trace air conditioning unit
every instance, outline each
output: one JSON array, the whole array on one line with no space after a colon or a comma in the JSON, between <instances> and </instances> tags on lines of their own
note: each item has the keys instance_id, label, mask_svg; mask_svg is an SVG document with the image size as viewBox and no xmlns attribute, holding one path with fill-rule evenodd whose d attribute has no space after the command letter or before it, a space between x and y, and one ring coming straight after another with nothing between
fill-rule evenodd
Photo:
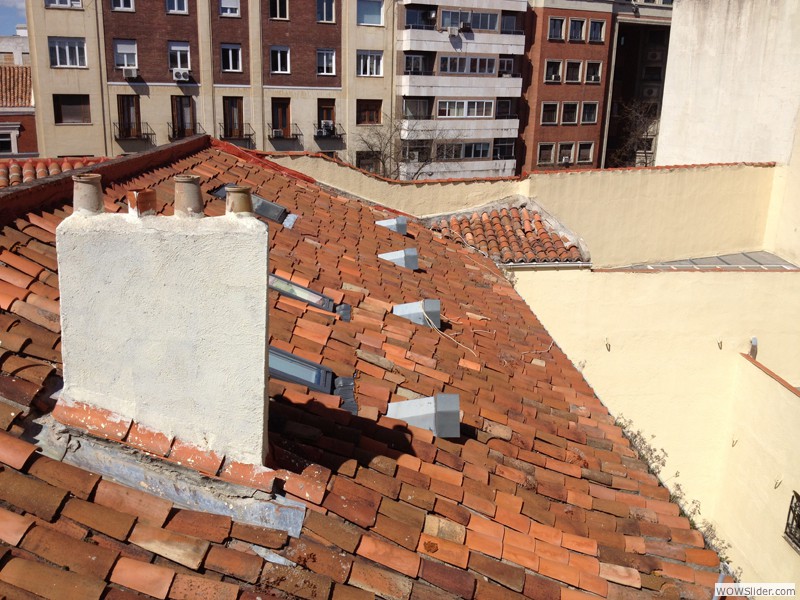
<instances>
[{"instance_id":1,"label":"air conditioning unit","mask_svg":"<svg viewBox=\"0 0 800 600\"><path fill-rule=\"evenodd\" d=\"M437 17L437 15L436 11L430 11L425 13L424 14L424 18L425 18L430 21L435 21Z\"/></svg>"},{"instance_id":2,"label":"air conditioning unit","mask_svg":"<svg viewBox=\"0 0 800 600\"><path fill-rule=\"evenodd\" d=\"M561 164L564 165L568 165L572 162L571 161L569 156L563 156L561 159Z\"/></svg>"},{"instance_id":3,"label":"air conditioning unit","mask_svg":"<svg viewBox=\"0 0 800 600\"><path fill-rule=\"evenodd\" d=\"M448 34L451 37L457 37L459 34L459 28L455 26L450 26L447 28Z\"/></svg>"},{"instance_id":4,"label":"air conditioning unit","mask_svg":"<svg viewBox=\"0 0 800 600\"><path fill-rule=\"evenodd\" d=\"M173 69L173 81L184 82L189 81L190 77L190 71L187 69Z\"/></svg>"},{"instance_id":5,"label":"air conditioning unit","mask_svg":"<svg viewBox=\"0 0 800 600\"><path fill-rule=\"evenodd\" d=\"M558 74L552 74L548 76L548 81L558 82L561 80L561 76Z\"/></svg>"},{"instance_id":6,"label":"air conditioning unit","mask_svg":"<svg viewBox=\"0 0 800 600\"><path fill-rule=\"evenodd\" d=\"M284 133L283 129L273 129L272 132L272 138L284 138Z\"/></svg>"},{"instance_id":7,"label":"air conditioning unit","mask_svg":"<svg viewBox=\"0 0 800 600\"><path fill-rule=\"evenodd\" d=\"M122 69L123 78L128 79L134 79L138 77L138 69L134 68L127 67Z\"/></svg>"}]
</instances>

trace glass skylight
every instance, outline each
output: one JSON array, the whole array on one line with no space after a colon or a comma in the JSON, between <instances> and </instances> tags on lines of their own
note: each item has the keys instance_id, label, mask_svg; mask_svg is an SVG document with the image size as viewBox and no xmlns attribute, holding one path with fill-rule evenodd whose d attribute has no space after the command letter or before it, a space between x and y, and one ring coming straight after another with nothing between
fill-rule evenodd
<instances>
[{"instance_id":1,"label":"glass skylight","mask_svg":"<svg viewBox=\"0 0 800 600\"><path fill-rule=\"evenodd\" d=\"M333 299L276 275L270 273L269 278L269 286L283 294L308 303L330 312L334 312L335 307L335 303Z\"/></svg>"},{"instance_id":2,"label":"glass skylight","mask_svg":"<svg viewBox=\"0 0 800 600\"><path fill-rule=\"evenodd\" d=\"M331 370L321 365L308 361L297 356L274 347L269 346L269 366L270 376L282 380L301 384L306 386L310 389L330 394L333 389L334 374Z\"/></svg>"}]
</instances>

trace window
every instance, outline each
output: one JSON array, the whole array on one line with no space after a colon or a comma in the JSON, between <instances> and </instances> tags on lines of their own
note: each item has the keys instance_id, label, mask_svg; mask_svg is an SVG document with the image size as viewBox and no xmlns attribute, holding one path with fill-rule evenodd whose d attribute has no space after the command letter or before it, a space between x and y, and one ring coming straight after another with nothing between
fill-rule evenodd
<instances>
[{"instance_id":1,"label":"window","mask_svg":"<svg viewBox=\"0 0 800 600\"><path fill-rule=\"evenodd\" d=\"M45 8L81 8L82 4L81 0L45 0Z\"/></svg>"},{"instance_id":2,"label":"window","mask_svg":"<svg viewBox=\"0 0 800 600\"><path fill-rule=\"evenodd\" d=\"M516 118L517 114L517 99L513 98L497 98L496 118L503 119Z\"/></svg>"},{"instance_id":3,"label":"window","mask_svg":"<svg viewBox=\"0 0 800 600\"><path fill-rule=\"evenodd\" d=\"M335 50L331 49L317 49L317 75L335 75Z\"/></svg>"},{"instance_id":4,"label":"window","mask_svg":"<svg viewBox=\"0 0 800 600\"><path fill-rule=\"evenodd\" d=\"M542 104L541 125L553 125L557 124L558 120L558 102L545 102Z\"/></svg>"},{"instance_id":5,"label":"window","mask_svg":"<svg viewBox=\"0 0 800 600\"><path fill-rule=\"evenodd\" d=\"M382 153L375 151L356 151L356 167L364 171L377 174L382 174Z\"/></svg>"},{"instance_id":6,"label":"window","mask_svg":"<svg viewBox=\"0 0 800 600\"><path fill-rule=\"evenodd\" d=\"M601 78L601 62L587 62L586 67L586 83L599 83Z\"/></svg>"},{"instance_id":7,"label":"window","mask_svg":"<svg viewBox=\"0 0 800 600\"><path fill-rule=\"evenodd\" d=\"M134 0L111 0L111 4L112 10L117 11L135 11Z\"/></svg>"},{"instance_id":8,"label":"window","mask_svg":"<svg viewBox=\"0 0 800 600\"><path fill-rule=\"evenodd\" d=\"M585 19L570 19L569 24L569 40L572 42L579 42L584 41L584 35Z\"/></svg>"},{"instance_id":9,"label":"window","mask_svg":"<svg viewBox=\"0 0 800 600\"><path fill-rule=\"evenodd\" d=\"M493 115L494 101L483 100L485 101L467 101L466 106L467 106L466 115L468 117L492 117Z\"/></svg>"},{"instance_id":10,"label":"window","mask_svg":"<svg viewBox=\"0 0 800 600\"><path fill-rule=\"evenodd\" d=\"M582 113L581 120L582 124L593 124L597 123L598 103L596 102L584 102L582 106Z\"/></svg>"},{"instance_id":11,"label":"window","mask_svg":"<svg viewBox=\"0 0 800 600\"><path fill-rule=\"evenodd\" d=\"M404 74L415 74L419 75L424 73L424 56L420 55L405 55L405 61Z\"/></svg>"},{"instance_id":12,"label":"window","mask_svg":"<svg viewBox=\"0 0 800 600\"><path fill-rule=\"evenodd\" d=\"M442 160L456 160L462 158L463 146L459 143L442 143L437 146L437 159Z\"/></svg>"},{"instance_id":13,"label":"window","mask_svg":"<svg viewBox=\"0 0 800 600\"><path fill-rule=\"evenodd\" d=\"M786 538L795 549L800 553L800 495L795 490L791 499L785 532Z\"/></svg>"},{"instance_id":14,"label":"window","mask_svg":"<svg viewBox=\"0 0 800 600\"><path fill-rule=\"evenodd\" d=\"M493 151L492 158L495 160L506 160L514 158L515 142L517 141L513 138L501 138L499 139L495 139L493 145Z\"/></svg>"},{"instance_id":15,"label":"window","mask_svg":"<svg viewBox=\"0 0 800 600\"><path fill-rule=\"evenodd\" d=\"M589 38L589 42L599 43L604 41L605 29L605 20L592 20L590 21Z\"/></svg>"},{"instance_id":16,"label":"window","mask_svg":"<svg viewBox=\"0 0 800 600\"><path fill-rule=\"evenodd\" d=\"M593 159L593 142L582 142L578 144L578 152L577 163L591 163Z\"/></svg>"},{"instance_id":17,"label":"window","mask_svg":"<svg viewBox=\"0 0 800 600\"><path fill-rule=\"evenodd\" d=\"M549 21L548 38L550 40L564 40L564 27L565 19L561 17L550 17Z\"/></svg>"},{"instance_id":18,"label":"window","mask_svg":"<svg viewBox=\"0 0 800 600\"><path fill-rule=\"evenodd\" d=\"M14 152L15 150L12 144L12 133L0 133L0 154L6 154Z\"/></svg>"},{"instance_id":19,"label":"window","mask_svg":"<svg viewBox=\"0 0 800 600\"><path fill-rule=\"evenodd\" d=\"M463 158L489 158L489 149L490 145L489 142L474 142L472 143L464 143Z\"/></svg>"},{"instance_id":20,"label":"window","mask_svg":"<svg viewBox=\"0 0 800 600\"><path fill-rule=\"evenodd\" d=\"M222 44L221 47L222 69L223 72L242 72L242 60L241 45L237 44Z\"/></svg>"},{"instance_id":21,"label":"window","mask_svg":"<svg viewBox=\"0 0 800 600\"><path fill-rule=\"evenodd\" d=\"M170 124L171 130L170 139L179 139L191 136L197 133L195 109L194 103L192 97L184 95L178 96L171 96L172 120Z\"/></svg>"},{"instance_id":22,"label":"window","mask_svg":"<svg viewBox=\"0 0 800 600\"><path fill-rule=\"evenodd\" d=\"M142 130L140 118L139 95L119 95L117 98L119 122L118 121L117 139L137 139L141 137Z\"/></svg>"},{"instance_id":23,"label":"window","mask_svg":"<svg viewBox=\"0 0 800 600\"><path fill-rule=\"evenodd\" d=\"M335 22L334 5L334 0L317 0L317 22Z\"/></svg>"},{"instance_id":24,"label":"window","mask_svg":"<svg viewBox=\"0 0 800 600\"><path fill-rule=\"evenodd\" d=\"M512 74L514 70L514 58L500 58L498 63L499 69L499 74Z\"/></svg>"},{"instance_id":25,"label":"window","mask_svg":"<svg viewBox=\"0 0 800 600\"><path fill-rule=\"evenodd\" d=\"M234 139L243 139L245 136L245 129L243 119L243 97L223 96L222 100L223 114L223 137Z\"/></svg>"},{"instance_id":26,"label":"window","mask_svg":"<svg viewBox=\"0 0 800 600\"><path fill-rule=\"evenodd\" d=\"M282 138L290 137L292 130L290 115L290 98L271 98L272 125L273 133L280 130Z\"/></svg>"},{"instance_id":27,"label":"window","mask_svg":"<svg viewBox=\"0 0 800 600\"><path fill-rule=\"evenodd\" d=\"M382 67L383 51L375 51L357 50L357 76L383 76Z\"/></svg>"},{"instance_id":28,"label":"window","mask_svg":"<svg viewBox=\"0 0 800 600\"><path fill-rule=\"evenodd\" d=\"M466 21L470 23L472 28L476 30L495 31L497 30L498 15L495 13L489 13L473 12L470 20Z\"/></svg>"},{"instance_id":29,"label":"window","mask_svg":"<svg viewBox=\"0 0 800 600\"><path fill-rule=\"evenodd\" d=\"M286 47L270 47L270 67L271 73L282 74L290 74L290 50Z\"/></svg>"},{"instance_id":30,"label":"window","mask_svg":"<svg viewBox=\"0 0 800 600\"><path fill-rule=\"evenodd\" d=\"M403 98L403 116L407 119L429 119L431 116L429 99L422 98Z\"/></svg>"},{"instance_id":31,"label":"window","mask_svg":"<svg viewBox=\"0 0 800 600\"><path fill-rule=\"evenodd\" d=\"M645 66L643 76L644 81L656 82L660 82L662 79L662 66Z\"/></svg>"},{"instance_id":32,"label":"window","mask_svg":"<svg viewBox=\"0 0 800 600\"><path fill-rule=\"evenodd\" d=\"M456 27L460 29L461 23L470 23L470 13L468 12L449 10L442 10L442 28L446 29L448 27Z\"/></svg>"},{"instance_id":33,"label":"window","mask_svg":"<svg viewBox=\"0 0 800 600\"><path fill-rule=\"evenodd\" d=\"M483 74L495 74L496 59L492 58L471 57L443 56L440 59L440 73L460 73Z\"/></svg>"},{"instance_id":34,"label":"window","mask_svg":"<svg viewBox=\"0 0 800 600\"><path fill-rule=\"evenodd\" d=\"M318 128L326 131L325 132L322 137L327 136L331 137L336 133L335 118L335 99L324 98L320 98L317 100L318 108Z\"/></svg>"},{"instance_id":35,"label":"window","mask_svg":"<svg viewBox=\"0 0 800 600\"><path fill-rule=\"evenodd\" d=\"M114 40L114 56L115 68L124 68L126 67L137 68L137 45L136 40Z\"/></svg>"},{"instance_id":36,"label":"window","mask_svg":"<svg viewBox=\"0 0 800 600\"><path fill-rule=\"evenodd\" d=\"M554 145L553 143L540 143L538 147L537 162L538 165L545 165L553 163Z\"/></svg>"},{"instance_id":37,"label":"window","mask_svg":"<svg viewBox=\"0 0 800 600\"><path fill-rule=\"evenodd\" d=\"M287 20L289 18L288 7L288 0L270 0L270 18L273 19Z\"/></svg>"},{"instance_id":38,"label":"window","mask_svg":"<svg viewBox=\"0 0 800 600\"><path fill-rule=\"evenodd\" d=\"M168 61L170 69L190 69L190 51L188 42L168 42Z\"/></svg>"},{"instance_id":39,"label":"window","mask_svg":"<svg viewBox=\"0 0 800 600\"><path fill-rule=\"evenodd\" d=\"M357 0L357 24L362 25L379 26L383 25L383 0Z\"/></svg>"},{"instance_id":40,"label":"window","mask_svg":"<svg viewBox=\"0 0 800 600\"><path fill-rule=\"evenodd\" d=\"M545 82L561 82L561 74L562 62L560 61L547 60L545 66Z\"/></svg>"},{"instance_id":41,"label":"window","mask_svg":"<svg viewBox=\"0 0 800 600\"><path fill-rule=\"evenodd\" d=\"M580 83L581 79L581 73L582 61L567 61L566 66L566 76L565 78L566 82L575 83Z\"/></svg>"},{"instance_id":42,"label":"window","mask_svg":"<svg viewBox=\"0 0 800 600\"><path fill-rule=\"evenodd\" d=\"M269 362L270 376L282 380L301 384L313 390L330 394L333 390L334 374L330 369L319 364L308 361L297 356L274 347L269 346Z\"/></svg>"},{"instance_id":43,"label":"window","mask_svg":"<svg viewBox=\"0 0 800 600\"><path fill-rule=\"evenodd\" d=\"M560 143L558 151L558 162L561 164L569 164L573 162L573 157L574 143Z\"/></svg>"},{"instance_id":44,"label":"window","mask_svg":"<svg viewBox=\"0 0 800 600\"><path fill-rule=\"evenodd\" d=\"M467 101L459 100L442 100L438 102L437 116L445 118L462 117L491 117L493 114L493 100L487 100Z\"/></svg>"},{"instance_id":45,"label":"window","mask_svg":"<svg viewBox=\"0 0 800 600\"><path fill-rule=\"evenodd\" d=\"M366 125L381 124L382 100L374 100L358 99L357 104L356 125Z\"/></svg>"},{"instance_id":46,"label":"window","mask_svg":"<svg viewBox=\"0 0 800 600\"><path fill-rule=\"evenodd\" d=\"M48 38L50 61L50 66L61 68L78 68L87 66L86 58L85 39L81 38L53 37Z\"/></svg>"},{"instance_id":47,"label":"window","mask_svg":"<svg viewBox=\"0 0 800 600\"><path fill-rule=\"evenodd\" d=\"M167 0L167 13L174 14L188 14L188 0Z\"/></svg>"},{"instance_id":48,"label":"window","mask_svg":"<svg viewBox=\"0 0 800 600\"><path fill-rule=\"evenodd\" d=\"M402 156L403 160L411 162L425 162L430 160L431 156L431 140L419 140L417 141L403 141L402 150Z\"/></svg>"},{"instance_id":49,"label":"window","mask_svg":"<svg viewBox=\"0 0 800 600\"><path fill-rule=\"evenodd\" d=\"M578 102L564 102L562 105L562 115L561 124L577 124L578 120Z\"/></svg>"},{"instance_id":50,"label":"window","mask_svg":"<svg viewBox=\"0 0 800 600\"><path fill-rule=\"evenodd\" d=\"M227 17L240 17L240 0L220 0L220 16Z\"/></svg>"},{"instance_id":51,"label":"window","mask_svg":"<svg viewBox=\"0 0 800 600\"><path fill-rule=\"evenodd\" d=\"M55 94L53 97L54 119L56 124L67 124L90 123L90 102L89 95L69 94Z\"/></svg>"},{"instance_id":52,"label":"window","mask_svg":"<svg viewBox=\"0 0 800 600\"><path fill-rule=\"evenodd\" d=\"M269 274L268 282L269 288L277 291L284 295L306 302L328 312L333 312L335 308L335 303L333 299L329 297L293 282L273 274Z\"/></svg>"}]
</instances>

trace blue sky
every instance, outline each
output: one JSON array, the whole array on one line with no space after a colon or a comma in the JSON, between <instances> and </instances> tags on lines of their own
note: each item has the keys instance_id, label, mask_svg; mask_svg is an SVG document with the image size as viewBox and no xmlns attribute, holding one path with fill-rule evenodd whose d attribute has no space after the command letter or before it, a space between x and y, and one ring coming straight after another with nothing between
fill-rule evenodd
<instances>
[{"instance_id":1,"label":"blue sky","mask_svg":"<svg viewBox=\"0 0 800 600\"><path fill-rule=\"evenodd\" d=\"M15 32L15 25L19 23L25 23L25 7L24 0L0 0L0 35L13 35Z\"/></svg>"}]
</instances>

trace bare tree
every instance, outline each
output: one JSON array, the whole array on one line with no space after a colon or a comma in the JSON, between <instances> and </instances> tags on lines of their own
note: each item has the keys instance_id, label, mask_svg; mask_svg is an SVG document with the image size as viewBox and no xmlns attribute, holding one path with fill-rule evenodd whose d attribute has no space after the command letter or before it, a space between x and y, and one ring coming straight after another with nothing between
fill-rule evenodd
<instances>
[{"instance_id":1,"label":"bare tree","mask_svg":"<svg viewBox=\"0 0 800 600\"><path fill-rule=\"evenodd\" d=\"M609 158L609 166L614 167L637 166L653 166L655 155L654 141L658 131L659 116L657 104L639 99L634 99L620 105L617 118L619 131L618 139L619 144Z\"/></svg>"}]
</instances>

